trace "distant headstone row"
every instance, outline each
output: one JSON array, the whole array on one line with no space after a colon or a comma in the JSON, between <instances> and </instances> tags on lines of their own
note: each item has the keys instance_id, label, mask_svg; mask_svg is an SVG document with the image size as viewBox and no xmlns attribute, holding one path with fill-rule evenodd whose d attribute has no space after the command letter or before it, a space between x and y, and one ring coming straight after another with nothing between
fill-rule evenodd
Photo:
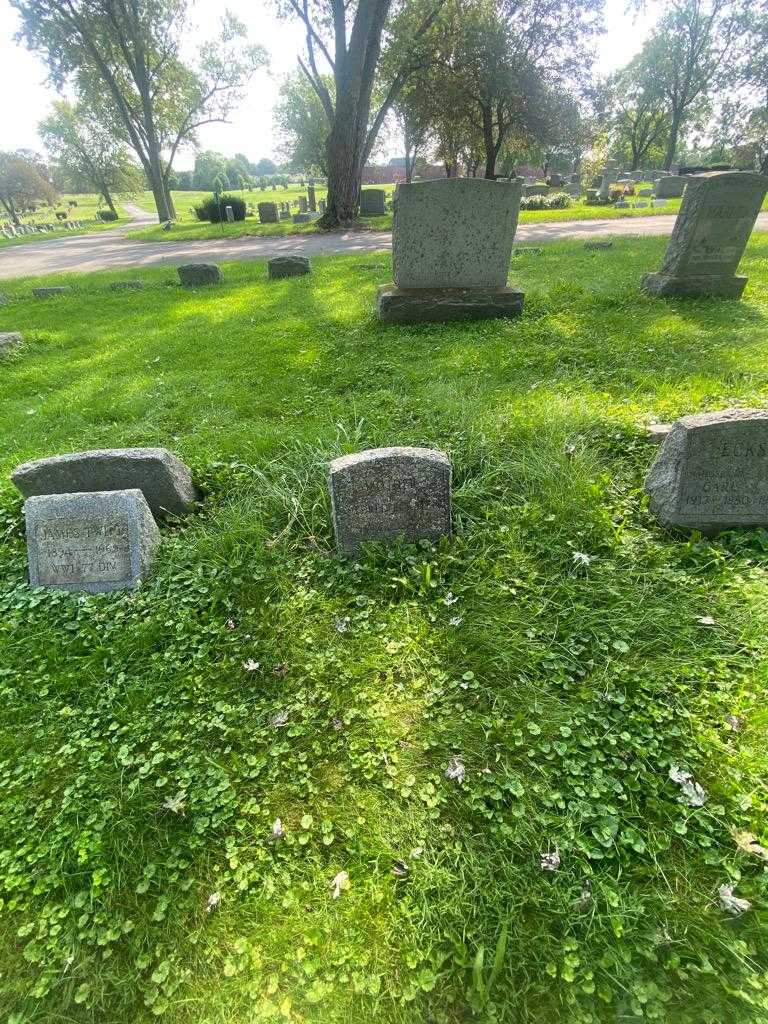
<instances>
[{"instance_id":1,"label":"distant headstone row","mask_svg":"<svg viewBox=\"0 0 768 1024\"><path fill-rule=\"evenodd\" d=\"M12 479L26 499L25 506L30 584L36 586L100 593L134 586L149 572L160 537L156 519L187 514L199 498L188 468L166 449L124 449L83 452L26 463L13 472ZM707 535L738 527L768 527L768 410L730 409L685 417L658 433L664 441L645 482L652 511L665 527L694 530ZM365 543L430 540L452 535L451 461L443 451L416 447L376 448L337 458L330 463L329 486L334 531L339 554L356 558Z\"/></svg>"}]
</instances>

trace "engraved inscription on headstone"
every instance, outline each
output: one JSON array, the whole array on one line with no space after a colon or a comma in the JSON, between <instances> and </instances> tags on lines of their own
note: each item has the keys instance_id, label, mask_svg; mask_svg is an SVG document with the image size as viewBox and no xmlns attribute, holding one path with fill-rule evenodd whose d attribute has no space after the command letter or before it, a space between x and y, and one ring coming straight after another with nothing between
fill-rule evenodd
<instances>
[{"instance_id":1,"label":"engraved inscription on headstone","mask_svg":"<svg viewBox=\"0 0 768 1024\"><path fill-rule=\"evenodd\" d=\"M402 538L408 542L424 538L433 540L451 533L451 464L447 455L436 450L411 447L393 447L368 450L334 460L331 464L329 482L336 539L340 553L353 557L365 541L390 541Z\"/></svg>"},{"instance_id":2,"label":"engraved inscription on headstone","mask_svg":"<svg viewBox=\"0 0 768 1024\"><path fill-rule=\"evenodd\" d=\"M644 289L654 295L740 297L748 279L734 276L768 189L768 177L758 174L739 172L713 172L689 177L682 205L659 273L646 275L643 281Z\"/></svg>"},{"instance_id":3,"label":"engraved inscription on headstone","mask_svg":"<svg viewBox=\"0 0 768 1024\"><path fill-rule=\"evenodd\" d=\"M30 584L34 586L98 593L133 587L150 568L154 550L160 538L158 528L141 491L137 489L35 496L28 499L24 507L26 522Z\"/></svg>"},{"instance_id":4,"label":"engraved inscription on headstone","mask_svg":"<svg viewBox=\"0 0 768 1024\"><path fill-rule=\"evenodd\" d=\"M768 526L768 410L730 409L717 412L684 417L676 421L668 435L646 481L652 511L667 525L686 527L708 534L739 526Z\"/></svg>"}]
</instances>

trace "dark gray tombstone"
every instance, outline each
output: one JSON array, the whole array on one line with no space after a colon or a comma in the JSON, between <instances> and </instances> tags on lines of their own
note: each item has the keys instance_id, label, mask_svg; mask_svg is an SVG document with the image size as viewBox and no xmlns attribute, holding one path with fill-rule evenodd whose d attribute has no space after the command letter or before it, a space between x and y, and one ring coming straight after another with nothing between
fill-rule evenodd
<instances>
[{"instance_id":1,"label":"dark gray tombstone","mask_svg":"<svg viewBox=\"0 0 768 1024\"><path fill-rule=\"evenodd\" d=\"M141 491L134 489L36 496L28 499L24 505L28 551L29 578L32 586L93 593L101 593L134 587L149 571L160 536L154 519Z\"/></svg>"},{"instance_id":2,"label":"dark gray tombstone","mask_svg":"<svg viewBox=\"0 0 768 1024\"><path fill-rule=\"evenodd\" d=\"M748 280L735 274L768 188L768 177L759 174L742 172L713 172L685 178L688 184L660 272L646 275L642 287L651 294L660 296L693 297L713 296L739 298Z\"/></svg>"},{"instance_id":3,"label":"dark gray tombstone","mask_svg":"<svg viewBox=\"0 0 768 1024\"><path fill-rule=\"evenodd\" d=\"M308 199L304 196L300 196L298 200L300 213L308 213Z\"/></svg>"},{"instance_id":4,"label":"dark gray tombstone","mask_svg":"<svg viewBox=\"0 0 768 1024\"><path fill-rule=\"evenodd\" d=\"M669 432L646 480L645 488L650 498L650 509L665 526L693 529L708 535L727 529L739 527L768 526L768 411L753 409L728 409L717 412L686 416L676 421Z\"/></svg>"},{"instance_id":5,"label":"dark gray tombstone","mask_svg":"<svg viewBox=\"0 0 768 1024\"><path fill-rule=\"evenodd\" d=\"M317 204L315 188L314 184L310 183L307 187L308 197L307 195L309 212L317 212Z\"/></svg>"},{"instance_id":6,"label":"dark gray tombstone","mask_svg":"<svg viewBox=\"0 0 768 1024\"><path fill-rule=\"evenodd\" d=\"M686 185L692 178L689 177L670 174L662 177L658 178L654 186L656 198L678 198L682 196Z\"/></svg>"},{"instance_id":7,"label":"dark gray tombstone","mask_svg":"<svg viewBox=\"0 0 768 1024\"><path fill-rule=\"evenodd\" d=\"M361 191L360 198L360 216L379 216L386 214L386 194L384 189L367 188Z\"/></svg>"},{"instance_id":8,"label":"dark gray tombstone","mask_svg":"<svg viewBox=\"0 0 768 1024\"><path fill-rule=\"evenodd\" d=\"M276 203L272 202L264 202L258 204L258 214L260 223L277 223L279 220L278 208Z\"/></svg>"},{"instance_id":9,"label":"dark gray tombstone","mask_svg":"<svg viewBox=\"0 0 768 1024\"><path fill-rule=\"evenodd\" d=\"M33 295L37 298L41 299L55 297L69 294L72 290L70 286L57 286L53 287L39 287L33 289Z\"/></svg>"},{"instance_id":10,"label":"dark gray tombstone","mask_svg":"<svg viewBox=\"0 0 768 1024\"><path fill-rule=\"evenodd\" d=\"M361 545L367 541L395 541L401 538L408 542L424 539L433 540L451 533L451 464L447 455L437 450L409 447L395 447L368 450L336 459L330 465L329 482L336 542L340 553L352 557L357 554Z\"/></svg>"},{"instance_id":11,"label":"dark gray tombstone","mask_svg":"<svg viewBox=\"0 0 768 1024\"><path fill-rule=\"evenodd\" d=\"M193 287L218 284L223 280L222 274L219 267L214 264L190 264L177 267L178 273L182 286L189 287Z\"/></svg>"},{"instance_id":12,"label":"dark gray tombstone","mask_svg":"<svg viewBox=\"0 0 768 1024\"><path fill-rule=\"evenodd\" d=\"M272 258L268 262L268 277L271 279L277 279L305 275L311 272L310 262L308 258L303 256L296 255L292 256L281 256Z\"/></svg>"},{"instance_id":13,"label":"dark gray tombstone","mask_svg":"<svg viewBox=\"0 0 768 1024\"><path fill-rule=\"evenodd\" d=\"M24 497L85 491L89 492L136 489L142 492L154 515L159 516L171 514L177 516L185 515L199 498L187 465L165 448L128 448L121 449L94 450L44 458L21 464L11 474L11 479Z\"/></svg>"},{"instance_id":14,"label":"dark gray tombstone","mask_svg":"<svg viewBox=\"0 0 768 1024\"><path fill-rule=\"evenodd\" d=\"M377 308L379 319L385 322L441 321L520 315L524 294L506 285L512 246L518 218L521 187L520 180L502 182L483 179L452 178L398 185L394 195L393 254L394 285L385 285L379 290Z\"/></svg>"}]
</instances>

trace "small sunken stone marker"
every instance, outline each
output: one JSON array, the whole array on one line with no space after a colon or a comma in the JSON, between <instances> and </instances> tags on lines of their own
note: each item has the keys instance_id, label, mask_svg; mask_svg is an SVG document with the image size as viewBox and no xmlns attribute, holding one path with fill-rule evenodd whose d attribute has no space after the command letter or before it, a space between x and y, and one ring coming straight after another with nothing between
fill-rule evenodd
<instances>
[{"instance_id":1,"label":"small sunken stone marker","mask_svg":"<svg viewBox=\"0 0 768 1024\"><path fill-rule=\"evenodd\" d=\"M144 287L144 282L137 280L129 280L125 281L112 282L109 286L110 291L117 292L125 291L142 290Z\"/></svg>"},{"instance_id":2,"label":"small sunken stone marker","mask_svg":"<svg viewBox=\"0 0 768 1024\"><path fill-rule=\"evenodd\" d=\"M607 240L609 241L586 241L584 244L584 249L589 250L605 250L613 247L613 241Z\"/></svg>"},{"instance_id":3,"label":"small sunken stone marker","mask_svg":"<svg viewBox=\"0 0 768 1024\"><path fill-rule=\"evenodd\" d=\"M220 268L214 264L190 264L177 267L182 286L191 287L219 284L223 279Z\"/></svg>"},{"instance_id":4,"label":"small sunken stone marker","mask_svg":"<svg viewBox=\"0 0 768 1024\"><path fill-rule=\"evenodd\" d=\"M160 539L159 530L141 491L137 489L34 496L25 501L25 511L30 584L34 587L47 587L64 590L100 593L134 587L150 568L154 551Z\"/></svg>"},{"instance_id":5,"label":"small sunken stone marker","mask_svg":"<svg viewBox=\"0 0 768 1024\"><path fill-rule=\"evenodd\" d=\"M21 464L11 474L11 480L25 497L86 491L90 492L129 489L137 489L142 492L154 515L158 517L169 514L181 516L186 514L199 495L192 481L189 468L166 448L129 448L88 451L45 458Z\"/></svg>"},{"instance_id":6,"label":"small sunken stone marker","mask_svg":"<svg viewBox=\"0 0 768 1024\"><path fill-rule=\"evenodd\" d=\"M21 343L23 339L21 332L2 332L0 335L0 354L7 352Z\"/></svg>"},{"instance_id":7,"label":"small sunken stone marker","mask_svg":"<svg viewBox=\"0 0 768 1024\"><path fill-rule=\"evenodd\" d=\"M685 193L665 255L660 273L647 274L642 281L643 290L655 296L740 298L748 279L735 274L768 188L768 176L745 172L711 172L688 177Z\"/></svg>"},{"instance_id":8,"label":"small sunken stone marker","mask_svg":"<svg viewBox=\"0 0 768 1024\"><path fill-rule=\"evenodd\" d=\"M768 526L768 410L748 409L727 409L722 411L682 417L674 423L646 479L645 488L650 497L651 510L665 526L686 528L710 535L726 529L754 526Z\"/></svg>"},{"instance_id":9,"label":"small sunken stone marker","mask_svg":"<svg viewBox=\"0 0 768 1024\"><path fill-rule=\"evenodd\" d=\"M451 462L446 454L437 450L414 447L392 447L367 450L336 459L330 464L329 483L335 532L338 549L341 554L354 557L365 541L394 541L401 538L408 542L424 539L433 540L451 533Z\"/></svg>"},{"instance_id":10,"label":"small sunken stone marker","mask_svg":"<svg viewBox=\"0 0 768 1024\"><path fill-rule=\"evenodd\" d=\"M40 299L54 297L67 294L71 292L71 286L57 286L55 287L39 287L33 289L33 294L35 297Z\"/></svg>"},{"instance_id":11,"label":"small sunken stone marker","mask_svg":"<svg viewBox=\"0 0 768 1024\"><path fill-rule=\"evenodd\" d=\"M394 285L383 285L378 292L377 310L380 321L398 323L518 316L522 311L524 294L506 285L513 241L518 219L522 179L507 181L451 178L398 184L394 195L393 246Z\"/></svg>"},{"instance_id":12,"label":"small sunken stone marker","mask_svg":"<svg viewBox=\"0 0 768 1024\"><path fill-rule=\"evenodd\" d=\"M275 279L305 275L311 272L310 262L308 258L303 256L293 255L295 256L280 256L272 258L268 262L268 278Z\"/></svg>"}]
</instances>

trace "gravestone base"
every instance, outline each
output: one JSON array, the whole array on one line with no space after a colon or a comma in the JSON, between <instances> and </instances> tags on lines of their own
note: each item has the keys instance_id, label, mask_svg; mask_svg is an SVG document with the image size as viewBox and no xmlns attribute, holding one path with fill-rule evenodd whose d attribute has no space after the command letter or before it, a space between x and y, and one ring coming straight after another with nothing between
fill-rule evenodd
<instances>
[{"instance_id":1,"label":"gravestone base","mask_svg":"<svg viewBox=\"0 0 768 1024\"><path fill-rule=\"evenodd\" d=\"M660 273L649 273L642 279L642 289L649 294L658 297L678 297L689 298L704 297L741 298L748 279L740 276L700 276L682 277Z\"/></svg>"},{"instance_id":2,"label":"gravestone base","mask_svg":"<svg viewBox=\"0 0 768 1024\"><path fill-rule=\"evenodd\" d=\"M401 289L392 284L380 286L377 299L377 317L384 323L437 322L514 317L521 315L525 294L510 287L486 288L435 288Z\"/></svg>"}]
</instances>

